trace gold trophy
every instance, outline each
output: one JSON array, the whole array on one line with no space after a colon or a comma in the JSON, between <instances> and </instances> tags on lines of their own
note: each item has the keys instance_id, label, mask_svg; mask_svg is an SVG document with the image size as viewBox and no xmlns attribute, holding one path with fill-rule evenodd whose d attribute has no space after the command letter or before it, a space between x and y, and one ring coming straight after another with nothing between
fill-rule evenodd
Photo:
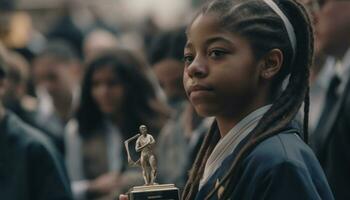
<instances>
[{"instance_id":1,"label":"gold trophy","mask_svg":"<svg viewBox=\"0 0 350 200\"><path fill-rule=\"evenodd\" d=\"M128 139L124 142L127 153L129 166L138 166L142 168L142 173L145 183L143 186L136 186L129 190L128 195L129 200L179 200L179 189L173 184L158 184L155 182L157 171L157 161L155 156L153 152L155 141L152 135L148 133L146 125L141 125L139 128L140 133ZM130 153L129 146L129 142L137 138L135 148L136 152L141 152L140 158L136 162L132 160Z\"/></svg>"}]
</instances>

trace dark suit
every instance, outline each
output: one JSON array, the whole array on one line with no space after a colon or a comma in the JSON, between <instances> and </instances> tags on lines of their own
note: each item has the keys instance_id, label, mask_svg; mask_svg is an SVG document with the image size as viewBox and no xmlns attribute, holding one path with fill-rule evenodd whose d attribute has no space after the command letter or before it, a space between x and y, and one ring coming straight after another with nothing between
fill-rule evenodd
<instances>
[{"instance_id":1,"label":"dark suit","mask_svg":"<svg viewBox=\"0 0 350 200\"><path fill-rule=\"evenodd\" d=\"M311 135L310 142L311 147L315 152L325 172L336 200L350 199L350 88L349 75L344 92L339 97L333 106L331 111L326 116L325 123L319 123L315 132Z\"/></svg>"},{"instance_id":2,"label":"dark suit","mask_svg":"<svg viewBox=\"0 0 350 200\"><path fill-rule=\"evenodd\" d=\"M9 200L68 200L72 199L70 187L64 166L62 160L48 139L41 133L23 122L16 116L9 111L0 123L0 199Z\"/></svg>"}]
</instances>

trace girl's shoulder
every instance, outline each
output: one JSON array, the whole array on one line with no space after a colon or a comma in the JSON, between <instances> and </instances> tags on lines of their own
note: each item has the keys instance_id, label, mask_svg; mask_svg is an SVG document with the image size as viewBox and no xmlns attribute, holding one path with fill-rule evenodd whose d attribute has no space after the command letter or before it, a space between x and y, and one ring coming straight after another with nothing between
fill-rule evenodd
<instances>
[{"instance_id":1,"label":"girl's shoulder","mask_svg":"<svg viewBox=\"0 0 350 200\"><path fill-rule=\"evenodd\" d=\"M296 133L288 133L283 132L267 139L254 148L254 150L243 161L243 170L239 185L243 188L253 191L252 198L240 198L243 199L254 199L268 197L272 199L334 199L333 197L325 175L316 157L312 151L302 140ZM241 192L240 190L237 194Z\"/></svg>"},{"instance_id":2,"label":"girl's shoulder","mask_svg":"<svg viewBox=\"0 0 350 200\"><path fill-rule=\"evenodd\" d=\"M253 166L260 168L259 170L265 171L266 170L268 171L275 168L285 164L290 165L302 169L308 169L313 168L319 170L320 166L318 161L315 155L309 146L301 139L297 133L289 132L282 132L278 134L269 138L257 145L245 160L244 159L245 164Z\"/></svg>"}]
</instances>

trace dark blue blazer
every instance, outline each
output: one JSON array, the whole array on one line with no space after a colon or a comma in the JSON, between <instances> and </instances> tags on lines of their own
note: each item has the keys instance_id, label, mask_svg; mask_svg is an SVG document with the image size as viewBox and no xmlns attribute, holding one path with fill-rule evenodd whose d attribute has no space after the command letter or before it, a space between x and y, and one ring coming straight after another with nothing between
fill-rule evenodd
<instances>
[{"instance_id":1,"label":"dark blue blazer","mask_svg":"<svg viewBox=\"0 0 350 200\"><path fill-rule=\"evenodd\" d=\"M334 199L331 191L323 171L313 152L299 137L294 129L289 129L267 139L254 148L252 152L243 160L239 178L237 184L232 192L231 199L238 200L257 200L261 199L288 200L312 200L317 199L330 200ZM231 155L227 157L219 168L204 186L200 190L196 196L196 200L200 200L204 199L208 192L217 186L217 182L222 179L228 170L241 145L241 143ZM211 199L218 199L221 190L219 190Z\"/></svg>"},{"instance_id":2,"label":"dark blue blazer","mask_svg":"<svg viewBox=\"0 0 350 200\"><path fill-rule=\"evenodd\" d=\"M71 200L72 196L68 179L64 165L59 153L53 147L49 140L40 132L21 121L18 117L8 111L6 115L0 123L0 199L9 200Z\"/></svg>"}]
</instances>

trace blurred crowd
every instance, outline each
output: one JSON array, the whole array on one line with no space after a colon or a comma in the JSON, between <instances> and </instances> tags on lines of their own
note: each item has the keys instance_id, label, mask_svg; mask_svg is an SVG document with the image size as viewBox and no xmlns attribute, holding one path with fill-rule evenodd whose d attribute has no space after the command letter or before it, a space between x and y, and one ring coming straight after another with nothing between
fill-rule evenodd
<instances>
[{"instance_id":1,"label":"blurred crowd","mask_svg":"<svg viewBox=\"0 0 350 200\"><path fill-rule=\"evenodd\" d=\"M178 13L166 21L162 14L157 14L154 10L138 17L129 6L136 6L138 11L146 1L101 1L33 1L32 5L28 1L0 0L0 80L0 97L2 105L0 111L0 199L18 199L31 195L35 199L111 199L127 191L133 186L143 184L141 168L129 168L124 141L138 133L140 124L146 125L156 141L156 153L158 161L157 183L173 183L182 189L205 134L209 128L213 119L198 116L188 101L182 84L183 64L183 48L186 42L186 23L203 1L169 1L167 11L173 6ZM349 125L350 115L349 83L350 55L350 1L322 0L301 0L309 10L315 26L315 60L311 70L310 103L310 144L323 166L336 199L350 199L350 193L347 188L350 184L350 129ZM5 140L2 136L6 131L10 135ZM96 10L96 2L104 6ZM10 180L3 187L3 180ZM158 6L156 1L152 1L154 7ZM117 6L116 11L108 12Z\"/></svg>"}]
</instances>

